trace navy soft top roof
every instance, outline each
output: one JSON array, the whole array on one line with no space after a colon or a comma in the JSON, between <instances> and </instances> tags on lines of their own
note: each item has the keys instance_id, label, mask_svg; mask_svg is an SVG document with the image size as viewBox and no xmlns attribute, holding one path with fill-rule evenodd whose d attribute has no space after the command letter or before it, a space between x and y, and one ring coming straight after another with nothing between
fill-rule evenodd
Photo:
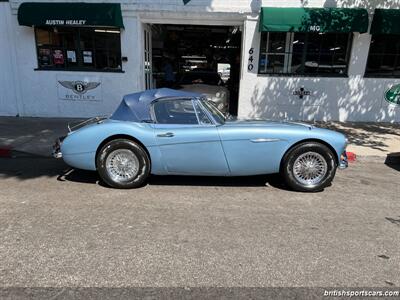
<instances>
[{"instance_id":1,"label":"navy soft top roof","mask_svg":"<svg viewBox=\"0 0 400 300\"><path fill-rule=\"evenodd\" d=\"M110 119L116 120L138 122L147 121L151 120L150 111L150 104L155 100L161 98L187 97L189 98L196 97L200 97L201 94L182 91L165 88L148 90L142 92L126 95L123 99L121 103Z\"/></svg>"}]
</instances>

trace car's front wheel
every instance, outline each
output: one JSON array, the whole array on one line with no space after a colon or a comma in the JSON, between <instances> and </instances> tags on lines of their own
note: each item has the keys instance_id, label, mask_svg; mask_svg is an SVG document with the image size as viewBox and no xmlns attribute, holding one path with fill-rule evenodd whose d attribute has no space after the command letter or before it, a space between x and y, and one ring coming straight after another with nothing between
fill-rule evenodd
<instances>
[{"instance_id":1,"label":"car's front wheel","mask_svg":"<svg viewBox=\"0 0 400 300\"><path fill-rule=\"evenodd\" d=\"M281 172L287 184L293 189L297 191L310 192L320 191L329 185L335 176L337 165L333 152L326 146L320 143L314 142L306 142L296 146L284 156Z\"/></svg>"},{"instance_id":2,"label":"car's front wheel","mask_svg":"<svg viewBox=\"0 0 400 300\"><path fill-rule=\"evenodd\" d=\"M96 160L98 173L103 181L108 185L115 188L136 188L142 186L149 175L150 171L150 163L149 158L145 150L139 145L131 140L123 139L117 139L109 142L102 147L98 153Z\"/></svg>"}]
</instances>

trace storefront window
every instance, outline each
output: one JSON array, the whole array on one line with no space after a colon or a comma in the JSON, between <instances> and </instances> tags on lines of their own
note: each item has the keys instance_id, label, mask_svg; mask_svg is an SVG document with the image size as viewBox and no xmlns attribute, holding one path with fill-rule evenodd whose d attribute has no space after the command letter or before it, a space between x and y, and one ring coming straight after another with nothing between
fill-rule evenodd
<instances>
[{"instance_id":1,"label":"storefront window","mask_svg":"<svg viewBox=\"0 0 400 300\"><path fill-rule=\"evenodd\" d=\"M38 69L82 70L115 71L121 70L121 56L120 29L86 28L71 28L63 27L57 28L43 27L35 28L36 41L38 58Z\"/></svg>"},{"instance_id":2,"label":"storefront window","mask_svg":"<svg viewBox=\"0 0 400 300\"><path fill-rule=\"evenodd\" d=\"M366 77L400 77L400 35L372 35L368 60L366 71Z\"/></svg>"},{"instance_id":3,"label":"storefront window","mask_svg":"<svg viewBox=\"0 0 400 300\"><path fill-rule=\"evenodd\" d=\"M340 76L347 76L347 72L351 45L352 35L347 33L294 33L272 32L262 32L259 73L264 74L313 75Z\"/></svg>"}]
</instances>

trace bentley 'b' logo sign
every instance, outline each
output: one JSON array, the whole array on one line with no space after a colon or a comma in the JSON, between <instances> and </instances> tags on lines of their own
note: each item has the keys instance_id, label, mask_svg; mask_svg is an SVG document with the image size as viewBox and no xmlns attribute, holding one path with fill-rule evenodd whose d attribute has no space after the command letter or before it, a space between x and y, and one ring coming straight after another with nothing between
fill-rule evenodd
<instances>
[{"instance_id":1,"label":"bentley 'b' logo sign","mask_svg":"<svg viewBox=\"0 0 400 300\"><path fill-rule=\"evenodd\" d=\"M73 81L57 81L64 87L70 89L75 93L81 95L81 94L85 94L88 90L90 90L94 89L100 85L100 82L93 82Z\"/></svg>"},{"instance_id":2,"label":"bentley 'b' logo sign","mask_svg":"<svg viewBox=\"0 0 400 300\"><path fill-rule=\"evenodd\" d=\"M77 101L102 101L102 78L99 76L83 76L61 75L57 75L57 90L58 98L62 100Z\"/></svg>"}]
</instances>

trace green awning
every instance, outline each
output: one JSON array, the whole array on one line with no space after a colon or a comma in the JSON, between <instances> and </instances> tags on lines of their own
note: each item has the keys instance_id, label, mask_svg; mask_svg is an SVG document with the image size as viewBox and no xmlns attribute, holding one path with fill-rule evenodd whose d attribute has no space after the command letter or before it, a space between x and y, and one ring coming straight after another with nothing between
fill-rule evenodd
<instances>
[{"instance_id":1,"label":"green awning","mask_svg":"<svg viewBox=\"0 0 400 300\"><path fill-rule=\"evenodd\" d=\"M400 9L375 9L374 16L371 27L371 34L400 34Z\"/></svg>"},{"instance_id":2,"label":"green awning","mask_svg":"<svg viewBox=\"0 0 400 300\"><path fill-rule=\"evenodd\" d=\"M260 31L279 32L335 32L339 33L358 32L363 33L367 32L369 23L368 14L367 9L356 8L352 9L348 8L286 8L264 7L261 9L260 22L259 27Z\"/></svg>"},{"instance_id":3,"label":"green awning","mask_svg":"<svg viewBox=\"0 0 400 300\"><path fill-rule=\"evenodd\" d=\"M99 26L124 28L120 4L114 3L63 3L23 2L18 9L18 21L20 25L31 26Z\"/></svg>"}]
</instances>

